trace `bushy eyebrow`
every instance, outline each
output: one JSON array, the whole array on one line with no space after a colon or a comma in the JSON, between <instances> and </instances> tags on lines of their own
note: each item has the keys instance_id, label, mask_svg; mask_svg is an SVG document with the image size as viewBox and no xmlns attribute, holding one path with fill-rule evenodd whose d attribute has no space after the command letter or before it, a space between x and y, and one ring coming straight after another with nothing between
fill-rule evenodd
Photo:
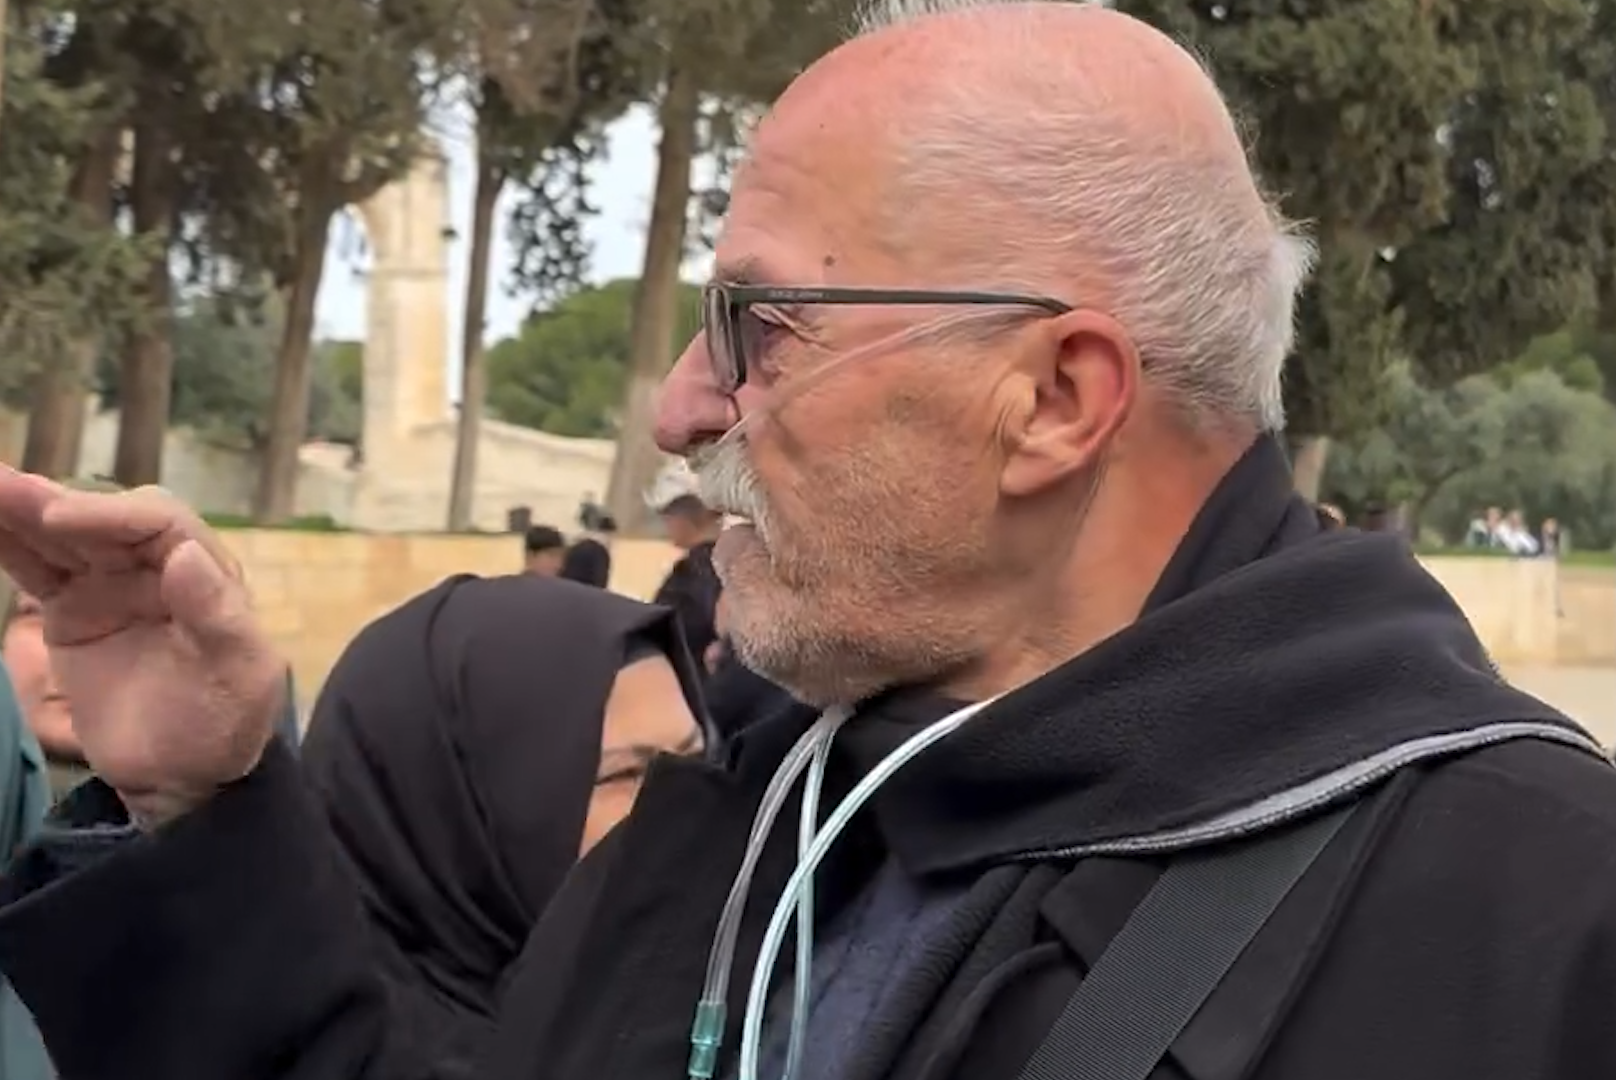
<instances>
[{"instance_id":1,"label":"bushy eyebrow","mask_svg":"<svg viewBox=\"0 0 1616 1080\"><path fill-rule=\"evenodd\" d=\"M744 256L736 261L714 266L711 279L731 285L746 286L765 286L782 284L778 275L773 274L760 258L753 256Z\"/></svg>"}]
</instances>

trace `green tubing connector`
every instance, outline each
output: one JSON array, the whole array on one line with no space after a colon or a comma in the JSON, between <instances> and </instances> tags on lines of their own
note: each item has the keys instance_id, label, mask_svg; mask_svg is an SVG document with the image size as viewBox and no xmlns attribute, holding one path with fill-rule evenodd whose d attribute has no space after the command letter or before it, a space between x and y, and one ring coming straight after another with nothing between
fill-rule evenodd
<instances>
[{"instance_id":1,"label":"green tubing connector","mask_svg":"<svg viewBox=\"0 0 1616 1080\"><path fill-rule=\"evenodd\" d=\"M711 1080L715 1075L719 1051L723 1040L726 1010L723 1002L704 1000L698 1004L693 1022L690 1039L691 1050L687 1074L689 1080Z\"/></svg>"}]
</instances>

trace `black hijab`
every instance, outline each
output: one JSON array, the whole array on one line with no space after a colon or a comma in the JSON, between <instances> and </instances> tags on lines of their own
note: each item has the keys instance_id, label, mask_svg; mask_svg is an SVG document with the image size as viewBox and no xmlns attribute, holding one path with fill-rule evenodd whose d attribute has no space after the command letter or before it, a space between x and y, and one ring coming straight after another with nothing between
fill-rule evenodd
<instances>
[{"instance_id":1,"label":"black hijab","mask_svg":"<svg viewBox=\"0 0 1616 1080\"><path fill-rule=\"evenodd\" d=\"M410 993L425 1040L469 1054L489 1026L504 973L548 901L575 862L598 767L605 703L624 660L658 650L673 658L694 704L694 679L668 612L609 592L528 574L486 580L468 575L451 578L365 627L340 657L319 697L303 747L305 771L356 874L382 963Z\"/></svg>"},{"instance_id":2,"label":"black hijab","mask_svg":"<svg viewBox=\"0 0 1616 1080\"><path fill-rule=\"evenodd\" d=\"M559 576L564 579L603 589L607 587L610 578L611 558L609 550L601 542L585 537L571 545L564 554Z\"/></svg>"}]
</instances>

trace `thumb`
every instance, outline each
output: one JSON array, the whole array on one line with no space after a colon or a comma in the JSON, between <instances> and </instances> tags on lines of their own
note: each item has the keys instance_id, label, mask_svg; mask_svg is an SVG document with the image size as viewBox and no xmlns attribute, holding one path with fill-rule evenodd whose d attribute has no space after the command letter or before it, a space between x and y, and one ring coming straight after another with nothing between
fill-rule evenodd
<instances>
[{"instance_id":1,"label":"thumb","mask_svg":"<svg viewBox=\"0 0 1616 1080\"><path fill-rule=\"evenodd\" d=\"M164 564L160 587L163 600L173 617L204 651L238 648L252 640L253 623L245 589L198 540L188 538L173 550Z\"/></svg>"}]
</instances>

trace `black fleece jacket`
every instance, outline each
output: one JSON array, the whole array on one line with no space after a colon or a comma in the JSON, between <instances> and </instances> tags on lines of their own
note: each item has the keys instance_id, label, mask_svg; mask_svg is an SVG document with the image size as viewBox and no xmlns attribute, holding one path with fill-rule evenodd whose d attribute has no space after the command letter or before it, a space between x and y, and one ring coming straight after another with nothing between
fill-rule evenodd
<instances>
[{"instance_id":1,"label":"black fleece jacket","mask_svg":"<svg viewBox=\"0 0 1616 1080\"><path fill-rule=\"evenodd\" d=\"M1263 441L1235 468L1202 513L1137 624L993 706L886 784L816 880L819 917L832 920L884 862L964 887L966 898L861 1032L841 1080L1011 1080L1041 1040L1069 995L1176 851L1220 845L1349 800L1361 805L1175 1044L1157 1080L1607 1080L1616 1075L1616 772L1569 720L1501 682L1459 610L1395 537L1321 531L1311 509L1293 497L1278 448ZM395 1015L385 978L369 964L355 893L286 753L274 751L255 774L172 826L144 838L81 831L36 847L0 896L0 964L31 1008L67 1080L447 1080L463 1067L429 1059ZM690 1022L717 917L766 781L810 717L797 710L742 732L728 766L670 759L655 769L630 820L582 863L541 919L509 984L480 1080L677 1080L683 1073ZM827 803L932 715L900 693L862 707L836 744ZM794 830L781 828L764 849L736 960L729 1048L763 926L796 856Z\"/></svg>"}]
</instances>

